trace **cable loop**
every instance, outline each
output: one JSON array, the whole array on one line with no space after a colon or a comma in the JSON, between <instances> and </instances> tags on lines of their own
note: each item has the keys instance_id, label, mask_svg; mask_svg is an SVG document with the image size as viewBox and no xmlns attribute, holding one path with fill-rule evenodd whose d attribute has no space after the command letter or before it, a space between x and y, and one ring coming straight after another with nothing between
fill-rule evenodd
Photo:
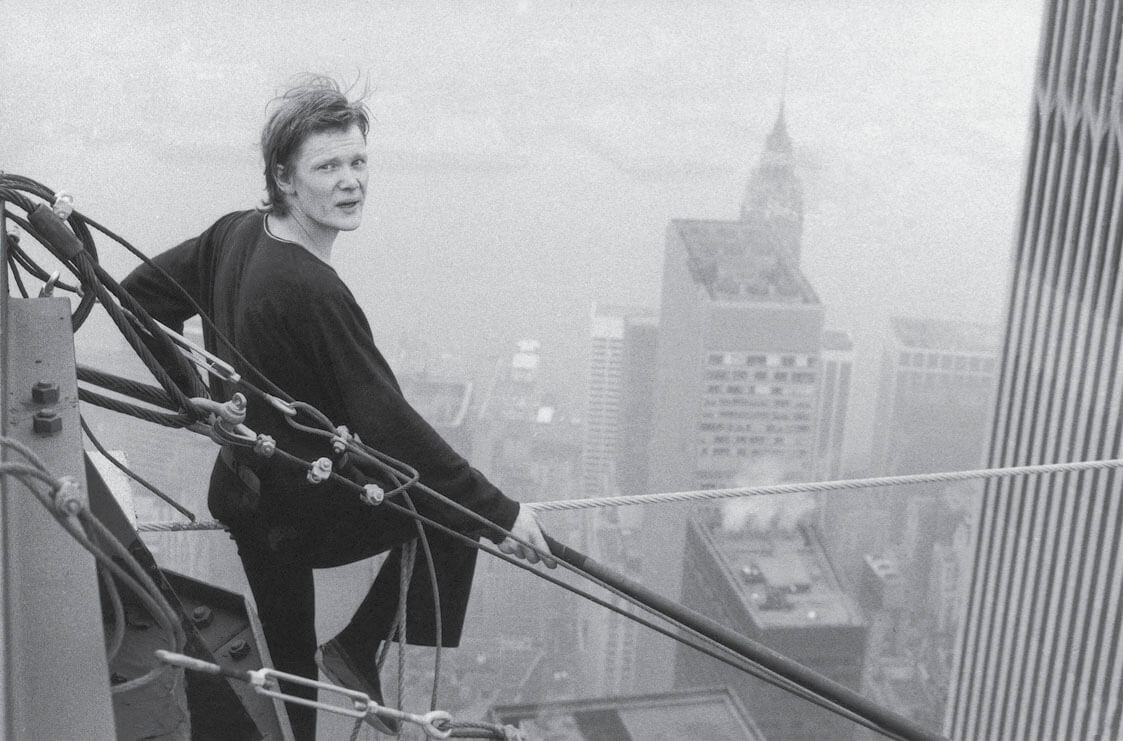
<instances>
[{"instance_id":1,"label":"cable loop","mask_svg":"<svg viewBox=\"0 0 1123 741\"><path fill-rule=\"evenodd\" d=\"M275 409L287 417L296 417L297 411L294 406L293 402L284 400L274 395L263 392L263 398Z\"/></svg>"},{"instance_id":2,"label":"cable loop","mask_svg":"<svg viewBox=\"0 0 1123 741\"><path fill-rule=\"evenodd\" d=\"M290 415L286 414L285 421L290 427L306 433L333 440L337 436L336 428L326 416L312 405L299 401L288 402L288 406L292 408L294 413ZM313 427L302 424L295 421L296 414L301 412L310 417L318 423L320 427Z\"/></svg>"}]
</instances>

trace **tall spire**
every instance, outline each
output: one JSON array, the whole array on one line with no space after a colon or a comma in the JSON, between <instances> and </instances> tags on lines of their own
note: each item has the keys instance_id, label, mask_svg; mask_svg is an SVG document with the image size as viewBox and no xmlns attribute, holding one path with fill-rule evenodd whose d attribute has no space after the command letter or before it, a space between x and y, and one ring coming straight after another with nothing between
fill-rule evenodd
<instances>
[{"instance_id":1,"label":"tall spire","mask_svg":"<svg viewBox=\"0 0 1123 741\"><path fill-rule=\"evenodd\" d=\"M792 142L787 130L785 115L784 101L781 99L778 115L771 132L766 139L766 149L770 152L789 154L793 152Z\"/></svg>"},{"instance_id":2,"label":"tall spire","mask_svg":"<svg viewBox=\"0 0 1123 741\"><path fill-rule=\"evenodd\" d=\"M803 216L802 189L794 170L794 147L787 128L785 112L787 77L787 61L786 58L778 114L758 163L748 181L741 206L741 221L752 226L757 235L754 239L762 249L785 249L797 262L799 258Z\"/></svg>"},{"instance_id":3,"label":"tall spire","mask_svg":"<svg viewBox=\"0 0 1123 741\"><path fill-rule=\"evenodd\" d=\"M778 115L771 132L767 138L766 143L767 150L774 152L790 153L792 149L792 143L787 130L785 115L786 91L788 81L790 46L785 49L785 53Z\"/></svg>"}]
</instances>

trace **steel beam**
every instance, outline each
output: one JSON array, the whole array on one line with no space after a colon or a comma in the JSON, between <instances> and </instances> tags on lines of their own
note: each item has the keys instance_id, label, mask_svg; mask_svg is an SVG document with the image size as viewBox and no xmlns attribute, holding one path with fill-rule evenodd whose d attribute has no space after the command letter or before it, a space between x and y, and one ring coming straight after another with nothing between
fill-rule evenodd
<instances>
[{"instance_id":1,"label":"steel beam","mask_svg":"<svg viewBox=\"0 0 1123 741\"><path fill-rule=\"evenodd\" d=\"M93 557L72 540L37 499L16 480L0 475L0 737L15 739L115 738L97 575ZM54 476L73 476L86 491L69 302L66 298L15 299L8 296L4 223L0 216L0 433L33 449ZM5 448L0 454L2 462L23 460L19 455Z\"/></svg>"}]
</instances>

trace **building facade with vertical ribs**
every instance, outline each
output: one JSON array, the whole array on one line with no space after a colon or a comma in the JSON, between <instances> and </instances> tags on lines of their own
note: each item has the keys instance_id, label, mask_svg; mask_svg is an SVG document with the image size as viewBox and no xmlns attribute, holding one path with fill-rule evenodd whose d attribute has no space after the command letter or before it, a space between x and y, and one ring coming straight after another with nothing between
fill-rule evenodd
<instances>
[{"instance_id":1,"label":"building facade with vertical ribs","mask_svg":"<svg viewBox=\"0 0 1123 741\"><path fill-rule=\"evenodd\" d=\"M1013 256L1012 281L990 457L991 466L1119 458L1123 453L1123 395L1120 264L1123 248L1123 181L1120 164L1123 135L1123 6L1116 2L1050 0L1045 4L1019 233ZM1120 703L1123 687L1123 479L1113 470L994 481L985 488L971 586L946 721L946 730L954 739L1000 739L1121 738Z\"/></svg>"}]
</instances>

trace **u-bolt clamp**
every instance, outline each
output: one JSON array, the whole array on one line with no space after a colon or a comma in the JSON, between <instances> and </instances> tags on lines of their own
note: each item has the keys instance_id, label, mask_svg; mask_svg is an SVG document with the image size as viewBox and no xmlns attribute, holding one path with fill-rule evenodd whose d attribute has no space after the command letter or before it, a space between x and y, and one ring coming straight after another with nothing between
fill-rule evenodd
<instances>
[{"instance_id":1,"label":"u-bolt clamp","mask_svg":"<svg viewBox=\"0 0 1123 741\"><path fill-rule=\"evenodd\" d=\"M362 502L371 506L378 506L384 501L385 495L383 488L376 484L372 483L363 485L363 493L361 497Z\"/></svg>"},{"instance_id":2,"label":"u-bolt clamp","mask_svg":"<svg viewBox=\"0 0 1123 741\"><path fill-rule=\"evenodd\" d=\"M341 455L347 448L352 436L347 426L341 425L335 428L336 434L331 440L333 450L336 455Z\"/></svg>"},{"instance_id":3,"label":"u-bolt clamp","mask_svg":"<svg viewBox=\"0 0 1123 741\"><path fill-rule=\"evenodd\" d=\"M321 483L330 477L332 470L332 461L328 458L322 457L313 462L307 473L307 479L310 483L315 484Z\"/></svg>"},{"instance_id":4,"label":"u-bolt clamp","mask_svg":"<svg viewBox=\"0 0 1123 741\"><path fill-rule=\"evenodd\" d=\"M276 452L276 443L274 438L263 433L258 433L253 449L256 454L265 457L270 457Z\"/></svg>"}]
</instances>

